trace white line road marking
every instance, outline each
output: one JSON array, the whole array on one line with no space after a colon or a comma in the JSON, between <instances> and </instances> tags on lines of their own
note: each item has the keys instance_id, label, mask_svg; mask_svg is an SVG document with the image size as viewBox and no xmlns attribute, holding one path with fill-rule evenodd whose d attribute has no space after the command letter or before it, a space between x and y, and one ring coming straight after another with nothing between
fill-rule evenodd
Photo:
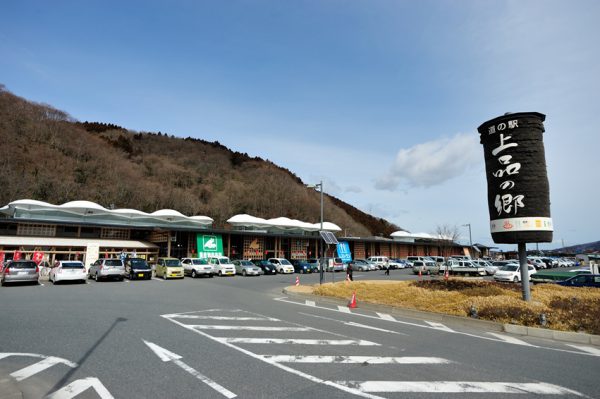
<instances>
[{"instance_id":1,"label":"white line road marking","mask_svg":"<svg viewBox=\"0 0 600 399\"><path fill-rule=\"evenodd\" d=\"M152 280L163 282L165 281L164 279L160 279L155 277L152 277Z\"/></svg>"},{"instance_id":2,"label":"white line road marking","mask_svg":"<svg viewBox=\"0 0 600 399\"><path fill-rule=\"evenodd\" d=\"M143 342L164 362L171 361L178 366L224 396L230 399L237 397L237 395L222 386L199 372L179 359L183 357L172 352L153 343L143 340Z\"/></svg>"},{"instance_id":3,"label":"white line road marking","mask_svg":"<svg viewBox=\"0 0 600 399\"><path fill-rule=\"evenodd\" d=\"M447 364L451 362L443 358L431 357L384 357L362 356L308 356L286 355L259 355L264 359L268 359L280 363L317 363L340 364Z\"/></svg>"},{"instance_id":4,"label":"white line road marking","mask_svg":"<svg viewBox=\"0 0 600 399\"><path fill-rule=\"evenodd\" d=\"M496 333L488 332L488 334L493 336L506 342L518 345L527 346L534 346L534 345L508 335L500 334Z\"/></svg>"},{"instance_id":5,"label":"white line road marking","mask_svg":"<svg viewBox=\"0 0 600 399\"><path fill-rule=\"evenodd\" d=\"M512 343L499 339L465 332L455 331L450 329L446 330L441 330L432 326L408 322L399 320L395 320L394 323L413 326L415 327L422 328L432 329L480 339L497 342L501 342L510 344ZM586 352L541 346L535 345L531 345L532 348L540 349L573 354L590 356L594 356L596 355ZM273 298L277 301L301 306L305 306L305 303L293 301L285 298ZM382 318L365 314L354 312L356 313L350 313L354 316L379 320ZM322 306L315 306L314 308L335 312L339 312L339 310Z\"/></svg>"},{"instance_id":6,"label":"white line road marking","mask_svg":"<svg viewBox=\"0 0 600 399\"><path fill-rule=\"evenodd\" d=\"M338 310L343 313L351 313L350 309L346 306L338 306Z\"/></svg>"},{"instance_id":7,"label":"white line road marking","mask_svg":"<svg viewBox=\"0 0 600 399\"><path fill-rule=\"evenodd\" d=\"M114 398L98 378L89 377L87 378L77 380L47 396L46 399L71 399L90 388L96 391L96 392L101 399L114 399Z\"/></svg>"},{"instance_id":8,"label":"white line road marking","mask_svg":"<svg viewBox=\"0 0 600 399\"><path fill-rule=\"evenodd\" d=\"M444 325L440 323L435 322L425 321L428 324L434 329L449 332L455 332L455 331Z\"/></svg>"},{"instance_id":9,"label":"white line road marking","mask_svg":"<svg viewBox=\"0 0 600 399\"><path fill-rule=\"evenodd\" d=\"M16 371L10 374L14 378L18 381L21 381L32 376L49 368L57 364L63 364L69 367L73 368L77 367L77 364L61 358L50 356L41 360L36 363Z\"/></svg>"},{"instance_id":10,"label":"white line road marking","mask_svg":"<svg viewBox=\"0 0 600 399\"><path fill-rule=\"evenodd\" d=\"M316 305L315 301L306 300L305 303L308 306L312 306L312 307L316 306Z\"/></svg>"},{"instance_id":11,"label":"white line road marking","mask_svg":"<svg viewBox=\"0 0 600 399\"><path fill-rule=\"evenodd\" d=\"M229 325L188 325L188 327L200 330L235 330L258 331L315 331L309 327L290 327L268 326L251 326Z\"/></svg>"},{"instance_id":12,"label":"white line road marking","mask_svg":"<svg viewBox=\"0 0 600 399\"><path fill-rule=\"evenodd\" d=\"M390 314L376 312L376 313L381 319L389 321L396 321L396 320L393 316L389 315Z\"/></svg>"},{"instance_id":13,"label":"white line road marking","mask_svg":"<svg viewBox=\"0 0 600 399\"><path fill-rule=\"evenodd\" d=\"M380 344L364 340L336 340L314 339L291 339L269 338L244 338L240 337L236 338L219 338L215 337L218 341L223 343L254 344L289 344L312 345L328 345L351 346L380 346Z\"/></svg>"},{"instance_id":14,"label":"white line road marking","mask_svg":"<svg viewBox=\"0 0 600 399\"><path fill-rule=\"evenodd\" d=\"M367 381L361 382L357 381L337 381L338 384L354 388L364 392L374 392L378 393L389 392L396 392L443 393L504 393L521 394L525 393L540 394L561 395L570 394L580 396L585 396L580 393L560 386L544 383L516 383L494 382L470 382L448 381Z\"/></svg>"},{"instance_id":15,"label":"white line road marking","mask_svg":"<svg viewBox=\"0 0 600 399\"><path fill-rule=\"evenodd\" d=\"M344 322L345 325L363 328L373 330L379 331L392 334L404 335L406 336L407 334L390 330L380 328L372 326L362 324L354 322Z\"/></svg>"},{"instance_id":16,"label":"white line road marking","mask_svg":"<svg viewBox=\"0 0 600 399\"><path fill-rule=\"evenodd\" d=\"M408 336L408 334L403 333L395 331L384 329L372 326L362 324L354 322L348 322L341 320L320 316L307 313L299 312L299 314L322 319L333 321L341 323L345 325L364 328L393 334Z\"/></svg>"},{"instance_id":17,"label":"white line road marking","mask_svg":"<svg viewBox=\"0 0 600 399\"><path fill-rule=\"evenodd\" d=\"M385 399L383 397L366 393L354 388L341 385L331 381L325 380L319 378L305 373L295 369L276 362L261 358L260 356L252 352L227 342L221 342L218 337L214 337L202 331L194 329L189 326L174 319L168 318L163 315L163 317L180 326L203 336L214 341L219 342L228 347L234 349L255 359L260 360L275 367L306 379L312 382L321 384L338 389L351 394L370 399Z\"/></svg>"},{"instance_id":18,"label":"white line road marking","mask_svg":"<svg viewBox=\"0 0 600 399\"><path fill-rule=\"evenodd\" d=\"M593 347L578 345L568 344L566 345L574 348L591 354L596 356L600 356L600 349L594 348Z\"/></svg>"},{"instance_id":19,"label":"white line road marking","mask_svg":"<svg viewBox=\"0 0 600 399\"><path fill-rule=\"evenodd\" d=\"M174 315L170 317L189 319L196 319L219 320L243 321L280 321L279 319L267 317L241 317L219 316L192 315L186 314L180 315Z\"/></svg>"}]
</instances>

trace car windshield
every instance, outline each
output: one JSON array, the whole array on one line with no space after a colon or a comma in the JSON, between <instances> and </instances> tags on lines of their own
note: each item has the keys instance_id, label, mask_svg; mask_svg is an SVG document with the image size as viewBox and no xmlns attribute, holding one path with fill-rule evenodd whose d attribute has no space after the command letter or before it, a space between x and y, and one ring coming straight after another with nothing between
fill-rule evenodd
<instances>
[{"instance_id":1,"label":"car windshield","mask_svg":"<svg viewBox=\"0 0 600 399\"><path fill-rule=\"evenodd\" d=\"M34 269L37 267L36 266L35 262L31 261L14 261L7 265L11 268L26 269Z\"/></svg>"},{"instance_id":2,"label":"car windshield","mask_svg":"<svg viewBox=\"0 0 600 399\"><path fill-rule=\"evenodd\" d=\"M78 269L83 269L84 267L83 263L79 262L63 262L61 266L63 267L61 268Z\"/></svg>"},{"instance_id":3,"label":"car windshield","mask_svg":"<svg viewBox=\"0 0 600 399\"><path fill-rule=\"evenodd\" d=\"M283 265L291 265L291 264L287 259L283 259L279 262Z\"/></svg>"},{"instance_id":4,"label":"car windshield","mask_svg":"<svg viewBox=\"0 0 600 399\"><path fill-rule=\"evenodd\" d=\"M517 265L506 265L501 268L501 270L506 271L510 271L512 272L517 271L518 267Z\"/></svg>"},{"instance_id":5,"label":"car windshield","mask_svg":"<svg viewBox=\"0 0 600 399\"><path fill-rule=\"evenodd\" d=\"M208 264L208 263L206 259L193 259L192 262L192 264L197 265L204 265Z\"/></svg>"},{"instance_id":6,"label":"car windshield","mask_svg":"<svg viewBox=\"0 0 600 399\"><path fill-rule=\"evenodd\" d=\"M109 259L105 261L105 265L108 266L121 266L123 265L121 260L115 259Z\"/></svg>"},{"instance_id":7,"label":"car windshield","mask_svg":"<svg viewBox=\"0 0 600 399\"><path fill-rule=\"evenodd\" d=\"M165 260L165 265L168 267L176 267L181 266L180 263L180 261L176 259L167 259L169 260Z\"/></svg>"},{"instance_id":8,"label":"car windshield","mask_svg":"<svg viewBox=\"0 0 600 399\"><path fill-rule=\"evenodd\" d=\"M240 261L240 263L242 266L255 266L251 261L244 260Z\"/></svg>"},{"instance_id":9,"label":"car windshield","mask_svg":"<svg viewBox=\"0 0 600 399\"><path fill-rule=\"evenodd\" d=\"M230 258L225 257L223 258L219 258L218 260L219 264L223 265L225 264L229 264L232 262L228 259Z\"/></svg>"}]
</instances>

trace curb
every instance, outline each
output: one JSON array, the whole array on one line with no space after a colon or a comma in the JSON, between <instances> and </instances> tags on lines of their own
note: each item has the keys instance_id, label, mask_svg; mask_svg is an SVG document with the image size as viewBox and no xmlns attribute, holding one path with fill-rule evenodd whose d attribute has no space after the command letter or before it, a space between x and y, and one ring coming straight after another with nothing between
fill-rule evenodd
<instances>
[{"instance_id":1,"label":"curb","mask_svg":"<svg viewBox=\"0 0 600 399\"><path fill-rule=\"evenodd\" d=\"M600 346L600 335L594 335L585 333L569 332L533 327L501 323L497 322L443 314L411 309L393 307L388 305L364 303L360 304L359 308L374 311L382 311L386 313L421 320L426 320L438 322L449 322L455 324L481 329L514 334L519 335L550 339L559 341ZM299 293L289 290L288 288L283 288L282 292L291 297L301 298L314 300L317 299L322 302L338 305L347 305L347 301L341 299L310 294Z\"/></svg>"}]
</instances>

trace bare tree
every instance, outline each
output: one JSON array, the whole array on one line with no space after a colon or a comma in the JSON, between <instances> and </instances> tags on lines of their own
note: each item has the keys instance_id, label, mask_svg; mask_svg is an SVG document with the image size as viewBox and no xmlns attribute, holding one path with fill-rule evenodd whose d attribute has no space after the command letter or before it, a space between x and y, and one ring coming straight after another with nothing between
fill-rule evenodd
<instances>
[{"instance_id":1,"label":"bare tree","mask_svg":"<svg viewBox=\"0 0 600 399\"><path fill-rule=\"evenodd\" d=\"M442 255L446 258L450 255L451 249L455 242L459 239L460 235L459 229L457 225L452 226L448 225L438 225L436 228L436 237L439 241L439 245L442 251Z\"/></svg>"}]
</instances>

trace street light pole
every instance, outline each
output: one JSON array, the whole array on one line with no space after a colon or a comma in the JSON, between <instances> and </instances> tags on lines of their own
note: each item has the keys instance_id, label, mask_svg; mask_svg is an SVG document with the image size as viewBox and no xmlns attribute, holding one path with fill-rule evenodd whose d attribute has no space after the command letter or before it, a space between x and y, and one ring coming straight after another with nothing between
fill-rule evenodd
<instances>
[{"instance_id":1,"label":"street light pole","mask_svg":"<svg viewBox=\"0 0 600 399\"><path fill-rule=\"evenodd\" d=\"M320 191L320 231L323 231L324 215L324 211L323 192L324 194L323 186L323 182L321 179L320 183L313 185L305 185L309 188L313 188L315 189L318 187ZM319 246L319 258L320 280L320 284L324 283L323 282L324 276L324 265L320 264L324 256L323 251L324 243Z\"/></svg>"}]
</instances>

